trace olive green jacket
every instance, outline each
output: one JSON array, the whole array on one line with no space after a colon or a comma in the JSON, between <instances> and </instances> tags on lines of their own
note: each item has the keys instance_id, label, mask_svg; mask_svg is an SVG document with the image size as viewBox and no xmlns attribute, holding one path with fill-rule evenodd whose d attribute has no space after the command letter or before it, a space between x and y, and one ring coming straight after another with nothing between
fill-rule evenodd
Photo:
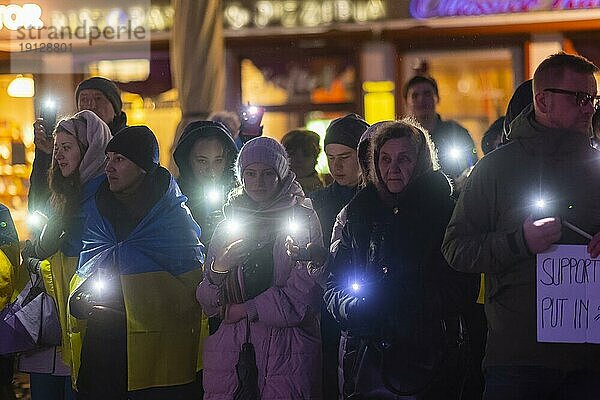
<instances>
[{"instance_id":1,"label":"olive green jacket","mask_svg":"<svg viewBox=\"0 0 600 400\"><path fill-rule=\"evenodd\" d=\"M536 343L536 258L528 250L521 225L528 216L558 216L592 234L600 232L600 153L591 147L588 138L576 132L546 128L533 119L533 110L531 106L511 124L511 142L481 159L474 168L459 199L446 233L442 248L444 255L451 266L459 271L485 273L485 308L489 330L484 366L502 366L523 365L573 369L591 366L600 369L600 345ZM563 226L560 244L584 244L588 241ZM548 204L546 215L536 214L535 202L542 195Z\"/></svg>"}]
</instances>

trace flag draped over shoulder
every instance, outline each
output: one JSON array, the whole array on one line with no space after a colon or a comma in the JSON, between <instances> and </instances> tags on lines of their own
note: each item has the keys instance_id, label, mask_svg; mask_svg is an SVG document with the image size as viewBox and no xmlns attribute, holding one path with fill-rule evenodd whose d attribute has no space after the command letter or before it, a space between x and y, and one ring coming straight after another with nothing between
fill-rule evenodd
<instances>
[{"instance_id":1,"label":"flag draped over shoulder","mask_svg":"<svg viewBox=\"0 0 600 400\"><path fill-rule=\"evenodd\" d=\"M112 226L99 212L94 200L85 204L84 212L87 216L86 228L83 234L83 246L77 271L71 285L71 294L99 268L113 268L119 272L127 318L127 349L129 390L160 386L169 386L192 382L199 367L200 318L201 310L195 299L195 290L202 277L201 267L204 260L204 247L199 239L201 232L184 203L187 199L182 193L172 176L166 192L125 240L118 242ZM82 341L83 329L79 335L72 335L73 357L79 362L81 343L73 345L73 341Z\"/></svg>"},{"instance_id":2,"label":"flag draped over shoulder","mask_svg":"<svg viewBox=\"0 0 600 400\"><path fill-rule=\"evenodd\" d=\"M169 188L165 194L124 241L118 243L113 229L108 220L102 217L93 201L86 203L84 212L88 217L86 231L83 236L83 249L81 253L77 274L83 277L87 277L104 264L116 262L120 275L128 275L161 271L168 272L175 276L199 268L204 259L204 248L199 239L201 231L185 204L186 198L182 193L172 176Z\"/></svg>"}]
</instances>

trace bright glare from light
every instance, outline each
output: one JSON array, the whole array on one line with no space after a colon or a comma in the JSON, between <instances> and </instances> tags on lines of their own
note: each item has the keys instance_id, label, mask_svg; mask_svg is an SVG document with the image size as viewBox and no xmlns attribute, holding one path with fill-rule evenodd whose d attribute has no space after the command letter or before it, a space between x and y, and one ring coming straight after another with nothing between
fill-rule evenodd
<instances>
[{"instance_id":1,"label":"bright glare from light","mask_svg":"<svg viewBox=\"0 0 600 400\"><path fill-rule=\"evenodd\" d=\"M291 233L297 233L300 229L301 226L300 225L297 221L293 220L290 220L289 225L290 226L288 226Z\"/></svg>"},{"instance_id":2,"label":"bright glare from light","mask_svg":"<svg viewBox=\"0 0 600 400\"><path fill-rule=\"evenodd\" d=\"M351 285L352 289L352 290L356 292L360 290L360 285L356 282Z\"/></svg>"},{"instance_id":3,"label":"bright glare from light","mask_svg":"<svg viewBox=\"0 0 600 400\"><path fill-rule=\"evenodd\" d=\"M221 196L218 190L210 190L207 194L207 198L209 202L214 204L217 203L221 200Z\"/></svg>"},{"instance_id":4,"label":"bright glare from light","mask_svg":"<svg viewBox=\"0 0 600 400\"><path fill-rule=\"evenodd\" d=\"M461 157L462 153L460 149L456 147L454 147L449 150L449 156L453 159L457 160L458 159Z\"/></svg>"},{"instance_id":5,"label":"bright glare from light","mask_svg":"<svg viewBox=\"0 0 600 400\"><path fill-rule=\"evenodd\" d=\"M255 106L249 106L247 110L248 114L256 114L258 112L258 108Z\"/></svg>"},{"instance_id":6,"label":"bright glare from light","mask_svg":"<svg viewBox=\"0 0 600 400\"><path fill-rule=\"evenodd\" d=\"M44 109L45 108L51 110L55 109L56 105L56 103L53 99L49 98L46 98L43 102Z\"/></svg>"},{"instance_id":7,"label":"bright glare from light","mask_svg":"<svg viewBox=\"0 0 600 400\"><path fill-rule=\"evenodd\" d=\"M540 199L536 201L536 206L541 209L543 209L546 205L546 203L544 199Z\"/></svg>"},{"instance_id":8,"label":"bright glare from light","mask_svg":"<svg viewBox=\"0 0 600 400\"><path fill-rule=\"evenodd\" d=\"M96 279L93 285L95 291L97 292L101 292L106 288L106 284L105 280L99 278L97 279Z\"/></svg>"},{"instance_id":9,"label":"bright glare from light","mask_svg":"<svg viewBox=\"0 0 600 400\"><path fill-rule=\"evenodd\" d=\"M41 212L37 211L34 212L27 215L27 224L32 227L38 227L38 228L44 225L47 219Z\"/></svg>"},{"instance_id":10,"label":"bright glare from light","mask_svg":"<svg viewBox=\"0 0 600 400\"><path fill-rule=\"evenodd\" d=\"M236 220L230 220L227 224L227 229L230 234L234 234L239 232L241 228L241 224Z\"/></svg>"}]
</instances>

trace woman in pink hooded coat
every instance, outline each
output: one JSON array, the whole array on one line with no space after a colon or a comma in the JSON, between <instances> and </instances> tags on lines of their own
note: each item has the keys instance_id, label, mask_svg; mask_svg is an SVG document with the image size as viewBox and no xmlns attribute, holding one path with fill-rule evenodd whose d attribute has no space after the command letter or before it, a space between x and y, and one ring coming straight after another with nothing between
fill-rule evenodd
<instances>
[{"instance_id":1,"label":"woman in pink hooded coat","mask_svg":"<svg viewBox=\"0 0 600 400\"><path fill-rule=\"evenodd\" d=\"M322 298L323 258L317 255L322 247L322 234L317 216L289 168L289 163L283 146L271 138L259 137L246 143L239 155L235 171L242 186L233 191L225 208L226 219L217 227L209 247L204 277L197 290L197 298L208 316L221 315L222 321L218 330L205 341L203 358L205 399L234 399L243 390L254 391L257 399L321 399L321 348L319 324L320 303ZM256 358L254 374L244 374L239 370L242 345L247 342L252 344ZM254 367L250 356L250 371Z\"/></svg>"}]
</instances>

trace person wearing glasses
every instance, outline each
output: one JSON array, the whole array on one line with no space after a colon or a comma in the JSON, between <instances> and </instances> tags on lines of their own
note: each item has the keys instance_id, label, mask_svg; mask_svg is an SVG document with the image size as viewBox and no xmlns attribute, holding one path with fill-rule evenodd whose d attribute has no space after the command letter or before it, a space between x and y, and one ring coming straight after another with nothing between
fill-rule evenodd
<instances>
[{"instance_id":1,"label":"person wearing glasses","mask_svg":"<svg viewBox=\"0 0 600 400\"><path fill-rule=\"evenodd\" d=\"M460 197L446 232L442 250L449 264L460 272L485 272L485 311L488 323L487 347L483 364L485 380L484 400L507 399L596 399L600 390L600 348L597 344L537 342L536 255L547 250L554 244L573 244L586 245L592 259L600 254L600 163L597 151L590 146L592 119L598 101L595 65L582 57L561 52L548 57L536 69L533 79L533 104L526 107L511 124L510 142L481 159L474 168ZM567 228L566 221L594 235L591 241ZM539 200L544 200L546 206L542 212L538 211Z\"/></svg>"}]
</instances>

